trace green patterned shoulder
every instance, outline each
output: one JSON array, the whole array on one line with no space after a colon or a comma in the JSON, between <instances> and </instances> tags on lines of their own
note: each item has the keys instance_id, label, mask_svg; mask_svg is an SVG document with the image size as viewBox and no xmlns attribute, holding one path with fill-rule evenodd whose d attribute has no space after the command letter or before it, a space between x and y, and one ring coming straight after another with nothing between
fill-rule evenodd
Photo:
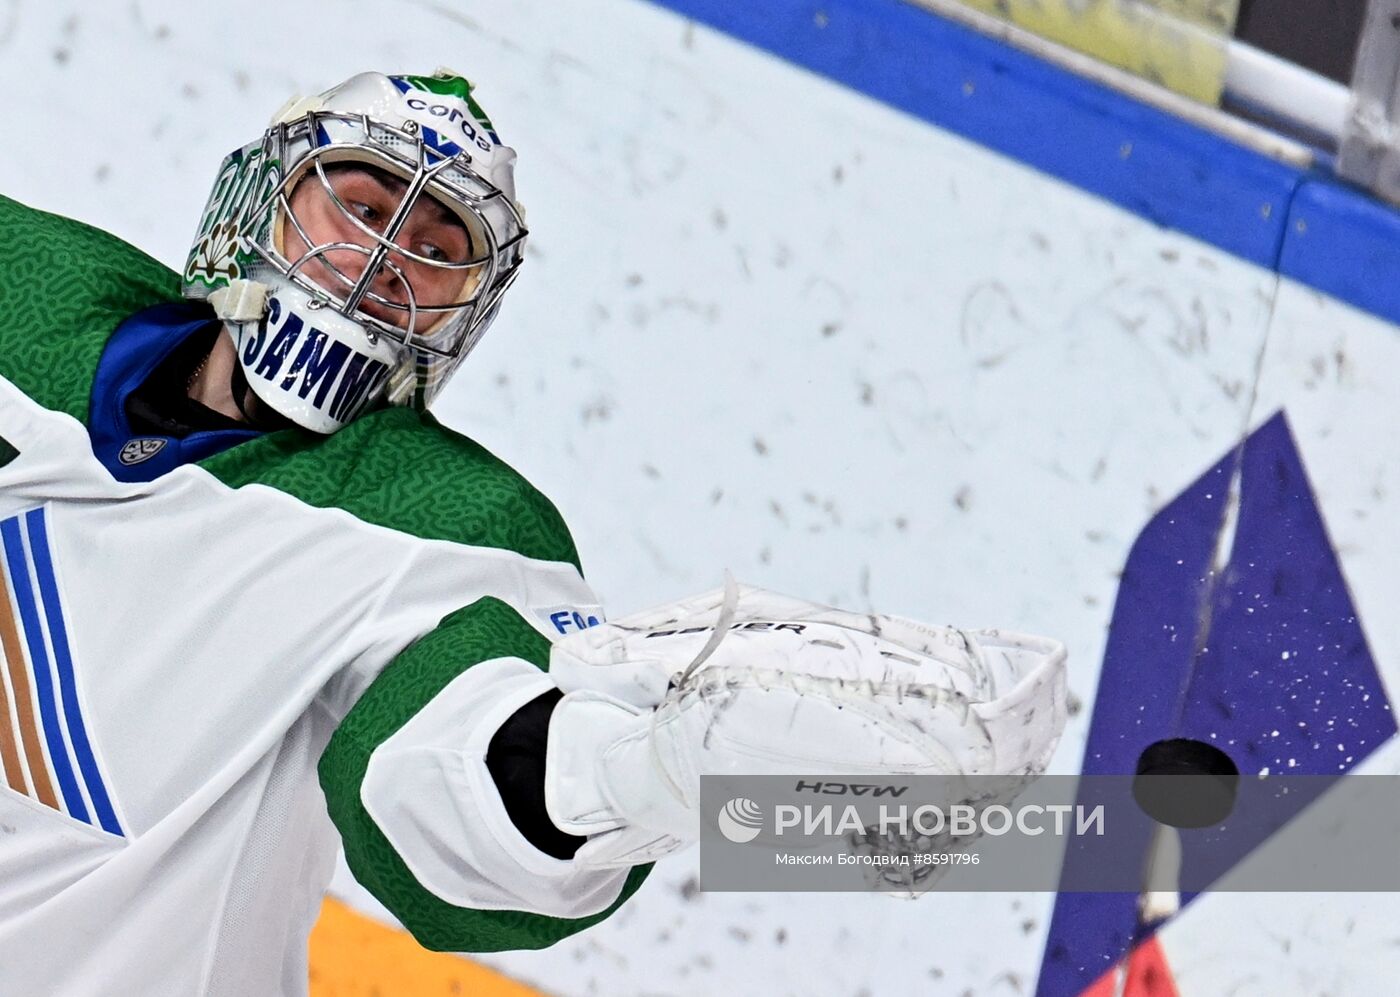
<instances>
[{"instance_id":1,"label":"green patterned shoulder","mask_svg":"<svg viewBox=\"0 0 1400 997\"><path fill-rule=\"evenodd\" d=\"M388 408L364 415L328 437L291 429L254 439L201 462L201 466L232 487L260 482L317 507L339 507L368 522L426 538L511 550L530 558L579 564L577 552L565 524L553 504L508 465L476 443L444 427L429 414L405 408Z\"/></svg>"},{"instance_id":2,"label":"green patterned shoulder","mask_svg":"<svg viewBox=\"0 0 1400 997\"><path fill-rule=\"evenodd\" d=\"M40 404L86 421L93 374L107 338L126 317L150 305L179 298L178 275L134 247L105 232L76 221L30 208L0 195L0 359L0 372Z\"/></svg>"}]
</instances>

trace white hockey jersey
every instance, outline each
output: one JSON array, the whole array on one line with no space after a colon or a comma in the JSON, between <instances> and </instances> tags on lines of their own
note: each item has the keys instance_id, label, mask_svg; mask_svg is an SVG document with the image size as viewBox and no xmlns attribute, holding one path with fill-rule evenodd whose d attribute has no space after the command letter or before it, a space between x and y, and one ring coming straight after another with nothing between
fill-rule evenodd
<instances>
[{"instance_id":1,"label":"white hockey jersey","mask_svg":"<svg viewBox=\"0 0 1400 997\"><path fill-rule=\"evenodd\" d=\"M573 565L414 536L369 524L339 509L316 508L261 484L230 488L196 466L185 466L149 484L118 484L96 460L82 424L41 407L0 378L0 436L17 452L0 474L0 995L302 994L307 987L306 940L332 869L337 840L316 775L317 762L333 731L387 662L453 611L487 596L504 601L546 637L558 636L557 621L596 614L595 600ZM535 851L513 830L484 770L484 742L505 716L550 685L534 664L505 658L465 670L376 753L362 791L364 805L423 886L453 904L572 917L603 911L620 894L623 872L581 872Z\"/></svg>"}]
</instances>

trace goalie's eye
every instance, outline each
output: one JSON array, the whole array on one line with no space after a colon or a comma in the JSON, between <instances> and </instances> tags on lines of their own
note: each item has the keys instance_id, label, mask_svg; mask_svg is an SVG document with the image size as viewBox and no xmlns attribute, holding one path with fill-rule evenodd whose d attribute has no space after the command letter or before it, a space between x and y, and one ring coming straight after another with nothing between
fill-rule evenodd
<instances>
[{"instance_id":1,"label":"goalie's eye","mask_svg":"<svg viewBox=\"0 0 1400 997\"><path fill-rule=\"evenodd\" d=\"M418 255L423 256L424 258L438 262L449 262L449 256L444 250L431 243L421 243L417 250Z\"/></svg>"},{"instance_id":2,"label":"goalie's eye","mask_svg":"<svg viewBox=\"0 0 1400 997\"><path fill-rule=\"evenodd\" d=\"M359 201L349 201L348 205L354 214L368 226L377 230L382 227L383 215L380 210L372 205Z\"/></svg>"}]
</instances>

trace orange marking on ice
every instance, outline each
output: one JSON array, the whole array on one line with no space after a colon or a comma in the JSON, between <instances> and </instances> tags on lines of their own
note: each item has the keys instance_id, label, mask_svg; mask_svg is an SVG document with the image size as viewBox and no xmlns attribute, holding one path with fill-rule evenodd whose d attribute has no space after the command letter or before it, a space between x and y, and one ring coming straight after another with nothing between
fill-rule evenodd
<instances>
[{"instance_id":1,"label":"orange marking on ice","mask_svg":"<svg viewBox=\"0 0 1400 997\"><path fill-rule=\"evenodd\" d=\"M1118 990L1118 974L1122 963L1107 972L1082 992L1081 997L1180 997L1162 946L1155 936L1135 948L1127 957L1126 978L1122 991Z\"/></svg>"},{"instance_id":2,"label":"orange marking on ice","mask_svg":"<svg viewBox=\"0 0 1400 997\"><path fill-rule=\"evenodd\" d=\"M466 997L543 997L542 993L467 958L424 950L410 935L357 913L337 901L327 898L310 939L310 997Z\"/></svg>"}]
</instances>

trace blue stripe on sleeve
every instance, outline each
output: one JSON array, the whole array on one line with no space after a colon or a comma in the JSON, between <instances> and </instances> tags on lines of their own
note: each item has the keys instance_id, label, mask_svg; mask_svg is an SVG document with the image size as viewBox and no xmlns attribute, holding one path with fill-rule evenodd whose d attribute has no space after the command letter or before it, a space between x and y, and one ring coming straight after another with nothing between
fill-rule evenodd
<instances>
[{"instance_id":1,"label":"blue stripe on sleeve","mask_svg":"<svg viewBox=\"0 0 1400 997\"><path fill-rule=\"evenodd\" d=\"M102 828L116 836L123 833L112 806L87 735L78 698L72 660L48 542L44 508L38 508L27 513L25 519L42 602L52 644L69 737L91 802Z\"/></svg>"},{"instance_id":2,"label":"blue stripe on sleeve","mask_svg":"<svg viewBox=\"0 0 1400 997\"><path fill-rule=\"evenodd\" d=\"M46 744L67 810L71 816L88 824L92 823L77 784L58 721L51 675L40 620L31 585L17 515L0 522L0 535L30 657Z\"/></svg>"}]
</instances>

